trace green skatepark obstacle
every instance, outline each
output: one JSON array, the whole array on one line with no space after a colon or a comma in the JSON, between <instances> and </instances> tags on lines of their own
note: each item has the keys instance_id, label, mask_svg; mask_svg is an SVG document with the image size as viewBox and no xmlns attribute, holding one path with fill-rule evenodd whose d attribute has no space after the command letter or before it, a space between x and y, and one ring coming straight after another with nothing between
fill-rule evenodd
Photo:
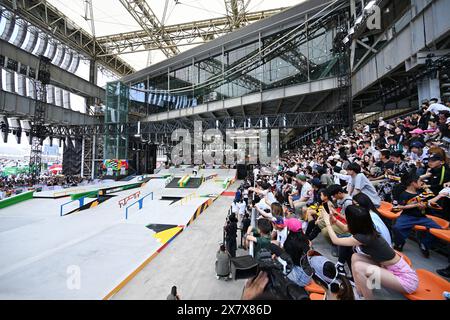
<instances>
[{"instance_id":1,"label":"green skatepark obstacle","mask_svg":"<svg viewBox=\"0 0 450 320\"><path fill-rule=\"evenodd\" d=\"M13 205L24 201L29 200L33 198L34 191L35 190L26 192L13 196L10 197L0 201L0 209L2 209Z\"/></svg>"},{"instance_id":2,"label":"green skatepark obstacle","mask_svg":"<svg viewBox=\"0 0 450 320\"><path fill-rule=\"evenodd\" d=\"M229 183L231 182L231 178L226 178L223 183L223 188L227 189L225 188L227 188Z\"/></svg>"},{"instance_id":3,"label":"green skatepark obstacle","mask_svg":"<svg viewBox=\"0 0 450 320\"><path fill-rule=\"evenodd\" d=\"M189 181L191 177L189 176L191 175L185 175L185 176L181 178L178 182L178 184L180 188L184 188Z\"/></svg>"}]
</instances>

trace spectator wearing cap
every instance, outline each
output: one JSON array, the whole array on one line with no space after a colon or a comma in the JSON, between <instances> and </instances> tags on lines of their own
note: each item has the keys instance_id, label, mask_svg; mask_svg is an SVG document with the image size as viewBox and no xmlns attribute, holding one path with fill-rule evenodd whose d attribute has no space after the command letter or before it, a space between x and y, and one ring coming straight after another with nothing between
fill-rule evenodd
<instances>
[{"instance_id":1,"label":"spectator wearing cap","mask_svg":"<svg viewBox=\"0 0 450 320\"><path fill-rule=\"evenodd\" d=\"M275 216L272 221L273 227L272 239L274 243L281 247L283 247L285 241L286 241L288 234L288 229L285 224L284 222L284 218L281 216Z\"/></svg>"},{"instance_id":2,"label":"spectator wearing cap","mask_svg":"<svg viewBox=\"0 0 450 320\"><path fill-rule=\"evenodd\" d=\"M448 163L449 159L447 156L446 152L443 148L434 146L432 147L430 147L428 151L430 155L437 154L441 156L444 162L444 163Z\"/></svg>"},{"instance_id":3,"label":"spectator wearing cap","mask_svg":"<svg viewBox=\"0 0 450 320\"><path fill-rule=\"evenodd\" d=\"M306 208L309 201L313 196L313 189L310 183L307 180L309 179L304 175L297 175L296 180L301 186L300 195L300 199L296 201L293 202L294 207L296 215L300 215L301 211L302 213L303 208Z\"/></svg>"},{"instance_id":4,"label":"spectator wearing cap","mask_svg":"<svg viewBox=\"0 0 450 320\"><path fill-rule=\"evenodd\" d=\"M426 174L420 177L422 180L426 180L428 185L430 186L430 190L436 195L444 188L444 184L450 181L450 169L448 165L444 161L441 155L437 154L432 154L429 159L428 166L429 168ZM441 206L446 209L450 208L449 198L442 199ZM445 214L447 219L449 218L448 211L450 210L446 210Z\"/></svg>"},{"instance_id":5,"label":"spectator wearing cap","mask_svg":"<svg viewBox=\"0 0 450 320\"><path fill-rule=\"evenodd\" d=\"M412 143L417 141L423 143L421 144L425 144L424 133L426 132L423 130L418 128L411 131L410 132L411 137L410 141L411 145Z\"/></svg>"},{"instance_id":6,"label":"spectator wearing cap","mask_svg":"<svg viewBox=\"0 0 450 320\"><path fill-rule=\"evenodd\" d=\"M418 175L422 175L425 171L425 167L428 160L429 155L428 153L428 149L422 142L418 141L415 141L410 144L411 152L410 157L412 161L414 161L417 168L417 173Z\"/></svg>"}]
</instances>

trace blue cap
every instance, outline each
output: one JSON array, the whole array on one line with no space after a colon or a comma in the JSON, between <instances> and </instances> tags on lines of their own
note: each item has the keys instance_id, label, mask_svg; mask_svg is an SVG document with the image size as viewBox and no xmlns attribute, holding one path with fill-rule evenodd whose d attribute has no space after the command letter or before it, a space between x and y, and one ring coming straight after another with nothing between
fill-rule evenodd
<instances>
[{"instance_id":1,"label":"blue cap","mask_svg":"<svg viewBox=\"0 0 450 320\"><path fill-rule=\"evenodd\" d=\"M274 217L273 223L278 226L283 227L284 227L284 218L282 217L276 217L275 219Z\"/></svg>"},{"instance_id":2,"label":"blue cap","mask_svg":"<svg viewBox=\"0 0 450 320\"><path fill-rule=\"evenodd\" d=\"M413 147L418 148L423 148L424 146L422 142L418 141L413 141L415 142L411 143L410 147L413 148Z\"/></svg>"},{"instance_id":3,"label":"blue cap","mask_svg":"<svg viewBox=\"0 0 450 320\"><path fill-rule=\"evenodd\" d=\"M316 186L320 186L322 184L320 180L321 179L315 178L311 180L311 185Z\"/></svg>"}]
</instances>

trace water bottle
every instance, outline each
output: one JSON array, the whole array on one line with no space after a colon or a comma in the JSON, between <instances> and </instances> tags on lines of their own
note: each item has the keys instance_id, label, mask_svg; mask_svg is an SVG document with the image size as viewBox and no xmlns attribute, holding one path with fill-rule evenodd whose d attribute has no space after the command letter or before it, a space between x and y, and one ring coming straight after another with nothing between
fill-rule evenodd
<instances>
[{"instance_id":1,"label":"water bottle","mask_svg":"<svg viewBox=\"0 0 450 320\"><path fill-rule=\"evenodd\" d=\"M398 208L398 201L397 200L393 200L392 205L393 203L393 210L392 208L393 212L394 212L398 211L397 206Z\"/></svg>"}]
</instances>

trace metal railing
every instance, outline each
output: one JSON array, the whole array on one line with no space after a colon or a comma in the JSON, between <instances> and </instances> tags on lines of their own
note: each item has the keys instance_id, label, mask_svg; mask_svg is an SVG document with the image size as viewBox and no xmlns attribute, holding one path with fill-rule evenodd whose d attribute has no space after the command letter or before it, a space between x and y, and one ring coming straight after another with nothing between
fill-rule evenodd
<instances>
[{"instance_id":1,"label":"metal railing","mask_svg":"<svg viewBox=\"0 0 450 320\"><path fill-rule=\"evenodd\" d=\"M144 199L151 195L151 199L153 200L153 192L150 192L150 193L141 198L127 207L126 208L125 210L126 212L125 218L128 219L128 209L133 206L137 203L139 204L139 209L140 211L143 207L143 203Z\"/></svg>"},{"instance_id":2,"label":"metal railing","mask_svg":"<svg viewBox=\"0 0 450 320\"><path fill-rule=\"evenodd\" d=\"M256 227L256 209L254 208L252 208L251 219L251 225L254 230ZM250 254L253 258L254 256L254 245L253 241L249 241L249 256Z\"/></svg>"},{"instance_id":3,"label":"metal railing","mask_svg":"<svg viewBox=\"0 0 450 320\"><path fill-rule=\"evenodd\" d=\"M88 194L78 199L72 200L68 202L61 205L60 208L60 217L61 217L64 215L63 212L64 205L65 206L76 201L79 201L79 205L78 208L72 210L75 210L81 208L85 203L85 199L93 196L93 192L92 194ZM96 194L97 200L98 198L98 191Z\"/></svg>"}]
</instances>

